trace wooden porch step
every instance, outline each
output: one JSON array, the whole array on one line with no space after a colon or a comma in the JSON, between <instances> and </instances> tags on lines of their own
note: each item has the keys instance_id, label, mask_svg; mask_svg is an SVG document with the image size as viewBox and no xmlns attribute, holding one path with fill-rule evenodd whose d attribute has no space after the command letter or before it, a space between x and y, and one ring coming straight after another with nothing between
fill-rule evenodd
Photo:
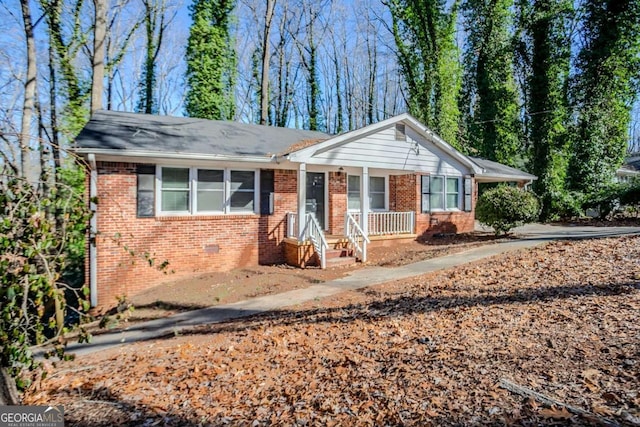
<instances>
[{"instance_id":1,"label":"wooden porch step","mask_svg":"<svg viewBox=\"0 0 640 427\"><path fill-rule=\"evenodd\" d=\"M352 256L352 251L346 248L338 248L336 249L327 249L325 253L326 259L326 267L328 268L335 267L352 265L356 264L356 258Z\"/></svg>"},{"instance_id":2,"label":"wooden porch step","mask_svg":"<svg viewBox=\"0 0 640 427\"><path fill-rule=\"evenodd\" d=\"M327 249L325 253L325 255L327 260L337 258L350 257L352 251L346 248L337 248L335 249Z\"/></svg>"},{"instance_id":3,"label":"wooden porch step","mask_svg":"<svg viewBox=\"0 0 640 427\"><path fill-rule=\"evenodd\" d=\"M344 256L346 257L341 257L327 258L326 261L326 268L341 267L355 265L357 262L355 257L349 256Z\"/></svg>"}]
</instances>

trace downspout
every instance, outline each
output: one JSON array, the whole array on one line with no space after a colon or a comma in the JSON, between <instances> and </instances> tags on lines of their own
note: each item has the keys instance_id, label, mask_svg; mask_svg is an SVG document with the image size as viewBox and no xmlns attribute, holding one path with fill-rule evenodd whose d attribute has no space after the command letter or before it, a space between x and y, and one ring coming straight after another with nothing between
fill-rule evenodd
<instances>
[{"instance_id":1,"label":"downspout","mask_svg":"<svg viewBox=\"0 0 640 427\"><path fill-rule=\"evenodd\" d=\"M89 204L92 215L90 220L89 241L89 276L90 298L90 304L92 308L97 307L98 303L97 278L97 248L96 244L97 234L97 205L95 202L97 198L97 187L98 173L94 154L89 154L87 156L90 168L89 197Z\"/></svg>"}]
</instances>

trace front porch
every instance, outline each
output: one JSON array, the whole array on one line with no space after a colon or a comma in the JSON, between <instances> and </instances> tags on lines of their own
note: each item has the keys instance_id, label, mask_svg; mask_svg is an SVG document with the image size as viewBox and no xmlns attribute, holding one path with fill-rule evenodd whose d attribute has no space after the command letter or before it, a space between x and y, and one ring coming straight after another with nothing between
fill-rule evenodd
<instances>
[{"instance_id":1,"label":"front porch","mask_svg":"<svg viewBox=\"0 0 640 427\"><path fill-rule=\"evenodd\" d=\"M348 212L344 214L344 234L325 234L314 213L307 213L303 232L299 234L298 214L294 212L287 213L285 247L285 259L288 264L302 268L313 265L322 267L352 264L357 260L365 262L367 258L367 249L372 246L394 244L413 241L416 237L415 230L415 212L368 212L367 217L368 234L362 228L362 212Z\"/></svg>"}]
</instances>

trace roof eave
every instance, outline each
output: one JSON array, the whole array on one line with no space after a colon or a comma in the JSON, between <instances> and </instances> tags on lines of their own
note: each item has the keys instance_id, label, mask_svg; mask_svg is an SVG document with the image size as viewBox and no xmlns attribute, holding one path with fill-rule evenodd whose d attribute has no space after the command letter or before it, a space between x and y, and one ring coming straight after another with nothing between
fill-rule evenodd
<instances>
[{"instance_id":1,"label":"roof eave","mask_svg":"<svg viewBox=\"0 0 640 427\"><path fill-rule=\"evenodd\" d=\"M171 160L204 160L260 163L269 163L275 161L275 155L254 156L240 155L226 155L214 154L192 153L166 152L158 152L134 150L92 149L94 148L81 148L73 150L79 155L86 155L93 154L97 156L111 156L126 158L161 158Z\"/></svg>"},{"instance_id":2,"label":"roof eave","mask_svg":"<svg viewBox=\"0 0 640 427\"><path fill-rule=\"evenodd\" d=\"M489 183L502 182L518 182L529 181L529 182L539 179L535 176L531 175L512 175L490 174L479 174L475 176L476 182L485 182Z\"/></svg>"}]
</instances>

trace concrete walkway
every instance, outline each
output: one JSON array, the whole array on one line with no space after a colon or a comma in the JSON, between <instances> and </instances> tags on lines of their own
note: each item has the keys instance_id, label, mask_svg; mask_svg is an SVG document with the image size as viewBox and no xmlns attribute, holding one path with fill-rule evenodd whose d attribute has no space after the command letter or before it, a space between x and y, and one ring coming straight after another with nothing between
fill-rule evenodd
<instances>
[{"instance_id":1,"label":"concrete walkway","mask_svg":"<svg viewBox=\"0 0 640 427\"><path fill-rule=\"evenodd\" d=\"M376 267L366 267L355 271L347 277L278 294L264 296L229 304L222 305L181 313L168 317L138 324L119 331L94 336L91 343L70 343L66 351L79 355L91 353L139 341L143 341L176 334L184 329L199 325L221 322L236 318L244 317L331 296L347 290L358 289L395 280L412 277L435 271L446 269L504 253L535 246L553 240L568 239L596 238L636 234L640 234L640 227L616 227L558 226L533 224L515 229L518 239L478 247L459 253L392 268Z\"/></svg>"}]
</instances>

